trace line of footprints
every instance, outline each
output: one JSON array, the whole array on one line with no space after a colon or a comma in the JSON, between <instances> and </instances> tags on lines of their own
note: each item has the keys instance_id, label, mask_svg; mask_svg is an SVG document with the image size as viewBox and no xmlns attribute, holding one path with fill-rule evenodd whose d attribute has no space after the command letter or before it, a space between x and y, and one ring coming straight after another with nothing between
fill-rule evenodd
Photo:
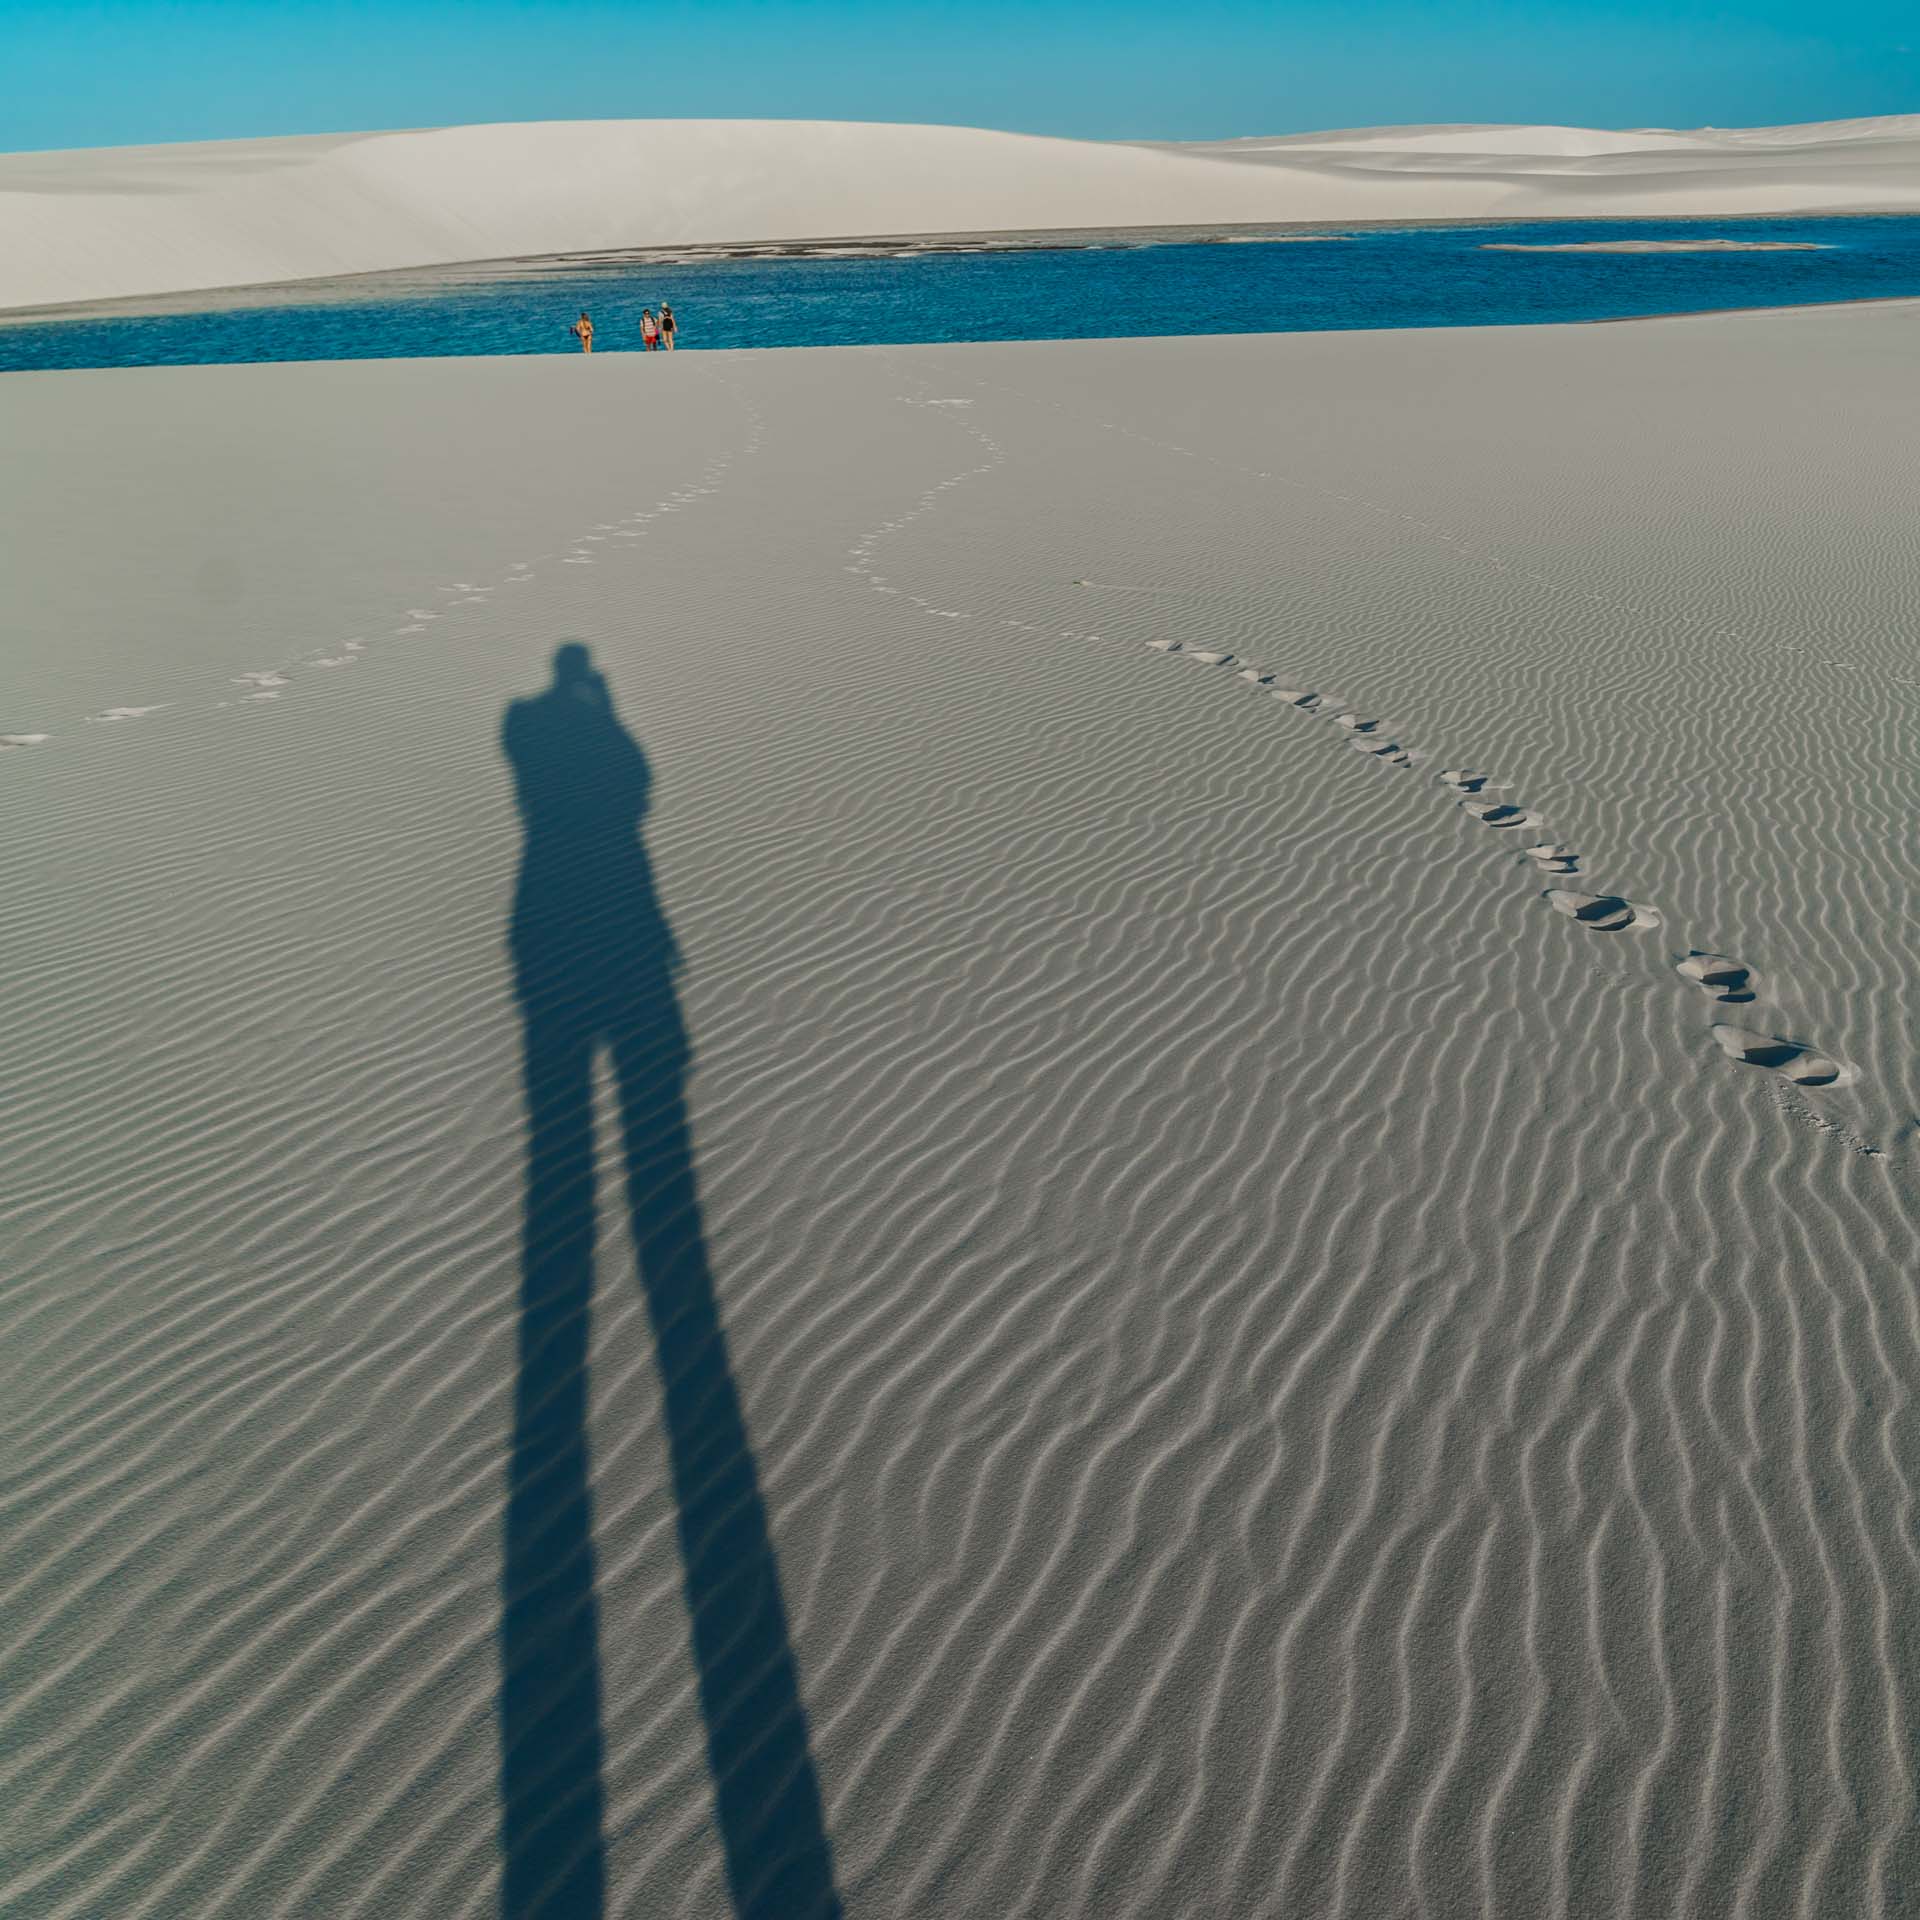
<instances>
[{"instance_id":1,"label":"line of footprints","mask_svg":"<svg viewBox=\"0 0 1920 1920\"><path fill-rule=\"evenodd\" d=\"M733 449L710 458L697 481L685 484L615 522L602 522L568 538L566 551L558 556L561 565L594 565L593 545L645 539L647 523L685 508L719 490L737 455ZM243 691L215 702L215 710L279 701L295 678L310 669L343 669L358 665L369 650L365 636L309 647L271 667L229 675L229 684ZM408 607L405 622L391 629L395 638L426 633L431 623L455 616L459 607L488 605L497 585L462 581L436 588L439 607ZM142 705L115 705L85 716L87 725L130 723L198 702L162 702ZM45 745L55 737L49 732L0 733L0 753ZM511 588L537 580L534 563L516 559L497 583ZM748 413L749 426L738 453L757 452L762 430L761 416L755 408Z\"/></svg>"},{"instance_id":2,"label":"line of footprints","mask_svg":"<svg viewBox=\"0 0 1920 1920\"><path fill-rule=\"evenodd\" d=\"M1421 764L1425 756L1397 742L1377 721L1351 710L1333 696L1279 686L1277 674L1224 650L1195 648L1173 638L1147 641L1149 649L1210 668L1236 667L1239 679L1299 712L1328 720L1346 735L1352 749L1390 767L1407 768ZM1506 785L1479 770L1459 767L1438 770L1437 777L1467 815L1495 833L1513 834L1536 872L1558 881L1580 873L1580 854L1545 837L1543 820L1522 805L1500 798ZM1732 1022L1716 1022L1711 1030L1718 1045L1734 1061L1772 1071L1802 1088L1834 1087L1854 1081L1855 1071L1810 1045ZM1587 930L1607 934L1658 928L1662 918L1652 907L1615 894L1587 892L1571 885L1551 884L1541 896L1557 912ZM1692 950L1676 964L1677 974L1722 1007L1748 1006L1759 999L1759 977L1746 963L1721 954Z\"/></svg>"}]
</instances>

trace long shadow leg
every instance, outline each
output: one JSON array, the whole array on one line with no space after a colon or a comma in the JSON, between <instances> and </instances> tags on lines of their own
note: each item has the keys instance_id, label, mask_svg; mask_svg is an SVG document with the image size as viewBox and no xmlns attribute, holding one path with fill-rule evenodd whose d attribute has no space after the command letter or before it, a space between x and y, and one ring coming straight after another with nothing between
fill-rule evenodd
<instances>
[{"instance_id":1,"label":"long shadow leg","mask_svg":"<svg viewBox=\"0 0 1920 1920\"><path fill-rule=\"evenodd\" d=\"M524 1062L528 1133L518 1374L504 1549L500 1703L503 1876L502 1920L601 1920L604 1904L601 1698L587 1424L587 1366L595 1229L590 1036L574 1022L528 1020Z\"/></svg>"},{"instance_id":2,"label":"long shadow leg","mask_svg":"<svg viewBox=\"0 0 1920 1920\"><path fill-rule=\"evenodd\" d=\"M657 1345L692 1644L705 1720L717 1819L739 1920L836 1920L841 1911L775 1556L707 1259L684 1097L688 1050L671 987L663 985L654 1005L613 1038L622 1105L628 1197L639 1270Z\"/></svg>"}]
</instances>

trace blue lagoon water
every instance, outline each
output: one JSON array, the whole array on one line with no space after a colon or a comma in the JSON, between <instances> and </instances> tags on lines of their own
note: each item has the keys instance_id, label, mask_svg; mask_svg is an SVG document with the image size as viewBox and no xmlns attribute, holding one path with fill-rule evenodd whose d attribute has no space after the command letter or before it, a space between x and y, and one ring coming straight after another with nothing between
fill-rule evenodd
<instances>
[{"instance_id":1,"label":"blue lagoon water","mask_svg":"<svg viewBox=\"0 0 1920 1920\"><path fill-rule=\"evenodd\" d=\"M1920 216L1630 220L1320 230L1324 239L1244 234L1081 235L956 249L944 242L821 251L593 256L367 276L173 300L0 322L0 369L563 352L576 350L567 329L582 307L595 318L597 351L638 350L640 308L672 302L685 349L1166 335L1590 321L1666 313L1920 295ZM1645 254L1502 251L1504 244L1710 239L1813 243L1814 250Z\"/></svg>"}]
</instances>

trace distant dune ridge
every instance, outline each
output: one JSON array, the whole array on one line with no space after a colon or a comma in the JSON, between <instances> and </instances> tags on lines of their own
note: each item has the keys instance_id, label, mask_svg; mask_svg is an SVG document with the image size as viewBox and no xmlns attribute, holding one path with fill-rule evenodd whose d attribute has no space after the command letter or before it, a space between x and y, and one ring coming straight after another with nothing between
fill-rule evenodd
<instances>
[{"instance_id":1,"label":"distant dune ridge","mask_svg":"<svg viewBox=\"0 0 1920 1920\"><path fill-rule=\"evenodd\" d=\"M517 256L655 245L1139 225L1610 215L1711 215L1920 210L1920 114L1777 128L1687 131L1478 126L1367 129L1197 144L1080 142L956 127L796 121L597 121L529 123L0 156L0 307L27 307Z\"/></svg>"}]
</instances>

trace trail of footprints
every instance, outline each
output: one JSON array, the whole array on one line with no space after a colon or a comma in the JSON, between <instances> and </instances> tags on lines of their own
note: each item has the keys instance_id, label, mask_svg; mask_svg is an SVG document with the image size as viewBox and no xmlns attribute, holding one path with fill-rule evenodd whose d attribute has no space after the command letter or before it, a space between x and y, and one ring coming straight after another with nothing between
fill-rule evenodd
<instances>
[{"instance_id":1,"label":"trail of footprints","mask_svg":"<svg viewBox=\"0 0 1920 1920\"><path fill-rule=\"evenodd\" d=\"M1162 638L1146 642L1151 650L1207 668L1235 667L1239 680L1300 712L1328 719L1346 734L1351 749L1391 768L1419 766L1426 756L1396 740L1375 720L1322 693L1281 687L1275 671L1237 659L1231 651ZM1469 817L1495 833L1543 836L1525 840L1520 849L1536 874L1550 881L1571 880L1581 872L1581 858L1575 849L1546 838L1544 821L1522 804L1501 798L1506 784L1477 769L1438 769L1437 778ZM1854 1070L1804 1042L1732 1022L1716 1022L1710 1030L1728 1058L1762 1068L1802 1088L1848 1085L1857 1077ZM880 541L933 509L942 494L990 471L1007 457L1002 443L968 419L957 423L986 451L986 460L929 487L907 512L868 531L847 552L846 570L879 594L902 592L874 563ZM1655 908L1624 896L1555 884L1541 889L1546 905L1584 930L1606 934L1655 929L1662 923ZM1747 1005L1757 1000L1754 969L1726 956L1692 950L1676 966L1677 975L1721 1005ZM920 595L908 595L911 604L926 614L949 619L971 619L969 612L939 607ZM908 404L946 408L970 406L970 401L930 397L901 395ZM1035 623L1008 617L1001 624L1027 631L1041 631ZM1068 627L1062 637L1098 640L1095 634ZM1191 457L1191 450L1168 448Z\"/></svg>"},{"instance_id":2,"label":"trail of footprints","mask_svg":"<svg viewBox=\"0 0 1920 1920\"><path fill-rule=\"evenodd\" d=\"M876 595L899 596L928 617L951 620L971 620L975 615L963 609L940 606L924 596L905 592L880 570L876 556L878 548L888 535L898 532L934 510L942 495L988 473L1006 459L1003 445L989 433L955 413L954 423L981 447L987 458L934 483L917 497L910 507L860 534L847 551L843 571L860 578ZM954 410L972 407L973 401L964 398L930 397L923 393L897 395L903 405ZM1003 623L1032 630L1031 623L1010 620Z\"/></svg>"},{"instance_id":3,"label":"trail of footprints","mask_svg":"<svg viewBox=\"0 0 1920 1920\"><path fill-rule=\"evenodd\" d=\"M1404 770L1421 764L1426 756L1395 739L1379 722L1320 692L1281 687L1274 670L1240 660L1228 649L1191 646L1179 639L1161 638L1146 642L1151 650L1204 668L1234 668L1240 681L1300 712L1329 720L1346 735L1350 749L1386 766ZM1535 873L1551 883L1572 880L1582 872L1577 850L1545 837L1545 821L1523 805L1502 797L1507 785L1479 769L1439 768L1436 777L1470 819L1498 834L1513 834ZM1728 1058L1768 1070L1800 1087L1819 1088L1850 1084L1854 1071L1806 1043L1740 1024L1716 1021L1711 1032ZM892 595L903 591L876 565L876 551L883 539L934 509L942 494L988 472L1006 458L1002 443L967 419L955 421L982 447L987 459L929 487L906 512L865 532L847 552L845 569L877 593ZM1548 884L1540 896L1551 909L1586 931L1607 934L1658 929L1662 918L1653 907L1618 894L1590 892L1572 885ZM1676 965L1678 975L1720 1005L1748 1005L1757 999L1755 971L1736 959L1692 950ZM931 616L967 620L971 613L937 606L921 595L906 595L911 605ZM925 407L959 407L970 403L922 395L901 399ZM1002 624L1028 631L1041 630L1033 623L1009 617ZM1063 636L1095 640L1099 635L1064 628Z\"/></svg>"},{"instance_id":4,"label":"trail of footprints","mask_svg":"<svg viewBox=\"0 0 1920 1920\"><path fill-rule=\"evenodd\" d=\"M593 565L593 545L645 539L649 522L680 510L719 490L738 455L756 452L764 431L761 411L741 395L748 428L737 449L714 455L696 480L681 486L615 522L602 522L564 542L565 551L556 556L563 565ZM336 671L356 666L370 649L368 639L359 636L284 658L272 666L231 675L228 683L239 691L211 703L215 711L279 701L297 676L308 671ZM390 629L395 639L427 633L432 623L456 615L460 608L489 605L500 586L508 589L532 583L537 577L533 562L516 559L498 583L453 582L435 589L440 607L409 607L404 621ZM84 725L95 727L139 721L160 713L191 710L196 703L165 701L146 705L116 705L84 716ZM56 736L46 731L0 733L0 752L45 746Z\"/></svg>"},{"instance_id":5,"label":"trail of footprints","mask_svg":"<svg viewBox=\"0 0 1920 1920\"><path fill-rule=\"evenodd\" d=\"M1614 893L1591 892L1569 883L1582 873L1580 853L1546 836L1545 821L1521 803L1505 797L1507 784L1471 766L1436 769L1436 780L1468 818L1497 835L1511 835L1535 873L1551 882L1539 896L1553 910L1584 930L1605 934L1651 930L1663 924L1652 906ZM1224 649L1194 647L1174 638L1147 641L1150 650L1208 668L1234 667L1240 680L1300 713L1327 720L1343 734L1351 748L1385 766L1411 769L1428 757L1402 744L1377 720L1361 714L1329 695L1278 685L1279 675L1262 666L1243 662ZM1735 1020L1716 1020L1711 1029L1716 1044L1730 1059L1771 1072L1801 1088L1831 1088L1854 1081L1854 1070L1809 1043L1745 1023L1757 1013ZM1676 974L1718 1007L1754 1007L1761 997L1757 971L1737 958L1695 949L1677 962Z\"/></svg>"}]
</instances>

